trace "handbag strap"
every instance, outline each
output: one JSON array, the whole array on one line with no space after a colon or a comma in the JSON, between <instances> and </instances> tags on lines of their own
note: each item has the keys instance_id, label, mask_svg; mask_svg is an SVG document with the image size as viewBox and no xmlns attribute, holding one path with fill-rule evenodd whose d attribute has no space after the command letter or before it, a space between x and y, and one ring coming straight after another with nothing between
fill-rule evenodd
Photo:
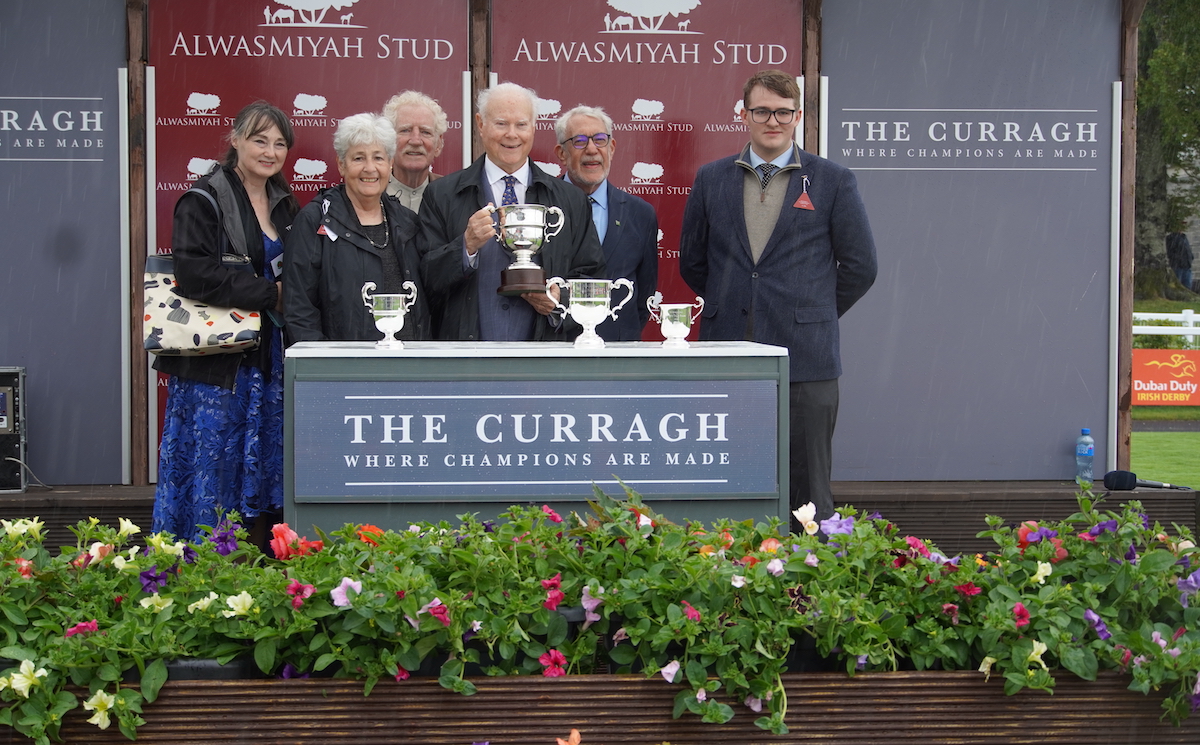
<instances>
[{"instance_id":1,"label":"handbag strap","mask_svg":"<svg viewBox=\"0 0 1200 745\"><path fill-rule=\"evenodd\" d=\"M189 188L185 194L196 194L201 196L210 203L216 215L216 220L220 237L219 254L233 253L232 247L222 223L222 214L216 198L206 190L197 188Z\"/></svg>"}]
</instances>

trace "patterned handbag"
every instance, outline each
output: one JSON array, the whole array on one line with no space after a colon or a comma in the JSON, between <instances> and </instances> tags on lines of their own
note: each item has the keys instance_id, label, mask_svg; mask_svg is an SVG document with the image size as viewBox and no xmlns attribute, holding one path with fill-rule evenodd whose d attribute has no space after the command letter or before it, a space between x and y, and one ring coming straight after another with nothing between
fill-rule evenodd
<instances>
[{"instance_id":1,"label":"patterned handbag","mask_svg":"<svg viewBox=\"0 0 1200 745\"><path fill-rule=\"evenodd\" d=\"M246 352L259 346L262 317L259 311L208 305L185 297L177 292L172 254L162 254L147 257L144 278L144 349L159 356L198 356ZM223 252L221 259L224 266L253 271L249 257ZM205 191L194 189L189 191L200 194L211 202L218 215L217 224L221 224L220 211L214 198Z\"/></svg>"}]
</instances>

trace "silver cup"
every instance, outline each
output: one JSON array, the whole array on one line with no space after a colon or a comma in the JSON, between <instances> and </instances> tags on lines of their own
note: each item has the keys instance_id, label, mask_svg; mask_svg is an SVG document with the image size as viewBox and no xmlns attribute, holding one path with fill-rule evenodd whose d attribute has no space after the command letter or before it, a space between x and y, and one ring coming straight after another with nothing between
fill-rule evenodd
<instances>
[{"instance_id":1,"label":"silver cup","mask_svg":"<svg viewBox=\"0 0 1200 745\"><path fill-rule=\"evenodd\" d=\"M562 309L583 327L583 332L575 339L575 346L583 348L601 348L605 347L604 340L595 331L596 327L608 318L616 319L619 310L627 304L634 294L634 287L630 280L623 278L615 280L599 279L578 279L564 280L558 276L546 281L546 292L548 297L555 301L557 308ZM569 306L564 306L551 294L550 288L554 285L570 288ZM627 291L626 297L610 309L611 290L616 287L625 287Z\"/></svg>"},{"instance_id":2,"label":"silver cup","mask_svg":"<svg viewBox=\"0 0 1200 745\"><path fill-rule=\"evenodd\" d=\"M515 261L501 273L501 281L497 292L502 295L518 295L533 291L544 290L546 280L544 270L532 261L532 257L542 248L549 239L557 235L565 224L565 217L561 208L530 204L517 204L499 207L499 241L514 253Z\"/></svg>"},{"instance_id":3,"label":"silver cup","mask_svg":"<svg viewBox=\"0 0 1200 745\"><path fill-rule=\"evenodd\" d=\"M411 281L405 281L402 286L408 292L397 294L369 294L378 286L373 282L366 282L362 288L362 298L365 306L372 312L377 329L385 336L375 344L379 349L403 349L403 342L393 337L402 330L406 313L416 301L417 295L415 283Z\"/></svg>"},{"instance_id":4,"label":"silver cup","mask_svg":"<svg viewBox=\"0 0 1200 745\"><path fill-rule=\"evenodd\" d=\"M647 306L653 319L660 324L660 330L665 339L662 345L665 348L686 348L690 346L686 340L693 323L703 310L704 300L698 295L694 304L666 304L661 302L662 296L661 292L655 292L647 301Z\"/></svg>"}]
</instances>

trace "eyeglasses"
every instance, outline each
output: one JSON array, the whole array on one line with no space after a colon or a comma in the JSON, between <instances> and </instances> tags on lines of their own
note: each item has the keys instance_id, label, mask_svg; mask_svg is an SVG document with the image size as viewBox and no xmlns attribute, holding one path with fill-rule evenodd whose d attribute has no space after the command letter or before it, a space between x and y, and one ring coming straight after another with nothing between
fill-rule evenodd
<instances>
[{"instance_id":1,"label":"eyeglasses","mask_svg":"<svg viewBox=\"0 0 1200 745\"><path fill-rule=\"evenodd\" d=\"M778 123L782 125L789 124L793 119L797 111L792 109L783 109L773 110L765 108L755 108L750 110L751 119L756 123L763 124L767 123L773 115Z\"/></svg>"},{"instance_id":2,"label":"eyeglasses","mask_svg":"<svg viewBox=\"0 0 1200 745\"><path fill-rule=\"evenodd\" d=\"M589 140L595 144L597 148L602 149L606 147L612 138L607 133L598 133L590 136L581 134L563 141L561 144L571 143L575 149L583 149L587 147Z\"/></svg>"}]
</instances>

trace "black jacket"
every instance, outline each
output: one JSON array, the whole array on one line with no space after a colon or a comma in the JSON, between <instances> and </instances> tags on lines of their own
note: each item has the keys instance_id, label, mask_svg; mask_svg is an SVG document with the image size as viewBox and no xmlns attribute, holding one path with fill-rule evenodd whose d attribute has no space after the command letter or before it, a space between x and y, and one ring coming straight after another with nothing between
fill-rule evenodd
<instances>
[{"instance_id":1,"label":"black jacket","mask_svg":"<svg viewBox=\"0 0 1200 745\"><path fill-rule=\"evenodd\" d=\"M211 204L200 195L186 193L175 203L172 248L178 290L188 298L215 305L253 310L273 309L278 299L278 290L274 281L264 278L264 255L262 231L241 180L231 169L223 167L218 171L199 179L194 188L205 189L215 196L222 209L228 245L221 241L215 212ZM153 368L163 373L232 389L240 364L251 364L269 373L272 334L264 333L259 347L251 352L194 357L156 357ZM291 194L267 183L272 222L282 238L296 213L297 205ZM223 266L219 257L223 246L244 246L255 273ZM216 173L223 173L226 187L218 188L212 181ZM264 330L269 329L271 322L263 315ZM241 235L230 235L230 227L241 230Z\"/></svg>"},{"instance_id":2,"label":"black jacket","mask_svg":"<svg viewBox=\"0 0 1200 745\"><path fill-rule=\"evenodd\" d=\"M479 340L479 310L475 269L463 269L464 234L469 217L493 199L482 187L484 155L465 169L430 183L424 195L419 216L421 227L421 274L436 316L434 326L438 339L472 341ZM602 278L606 276L604 257L591 216L591 210L582 191L564 181L551 177L531 162L532 179L525 197L527 203L561 207L564 213L565 224L561 232L549 240L537 254L547 277L579 278L584 277ZM581 330L576 323L563 323L554 329L545 316L538 315L533 339L539 341L567 340Z\"/></svg>"},{"instance_id":3,"label":"black jacket","mask_svg":"<svg viewBox=\"0 0 1200 745\"><path fill-rule=\"evenodd\" d=\"M384 196L383 203L389 227L389 243L386 249L375 248L364 234L345 193L345 185L339 185L320 192L297 216L287 237L284 258L284 303L288 344L303 341L343 340L375 341L383 338L362 299L363 284L373 281L382 292L383 268L380 250L390 250L396 252L404 279L415 283L417 290L416 301L405 316L405 324L398 336L404 340L430 339L428 301L420 282L416 215L391 196Z\"/></svg>"}]
</instances>

